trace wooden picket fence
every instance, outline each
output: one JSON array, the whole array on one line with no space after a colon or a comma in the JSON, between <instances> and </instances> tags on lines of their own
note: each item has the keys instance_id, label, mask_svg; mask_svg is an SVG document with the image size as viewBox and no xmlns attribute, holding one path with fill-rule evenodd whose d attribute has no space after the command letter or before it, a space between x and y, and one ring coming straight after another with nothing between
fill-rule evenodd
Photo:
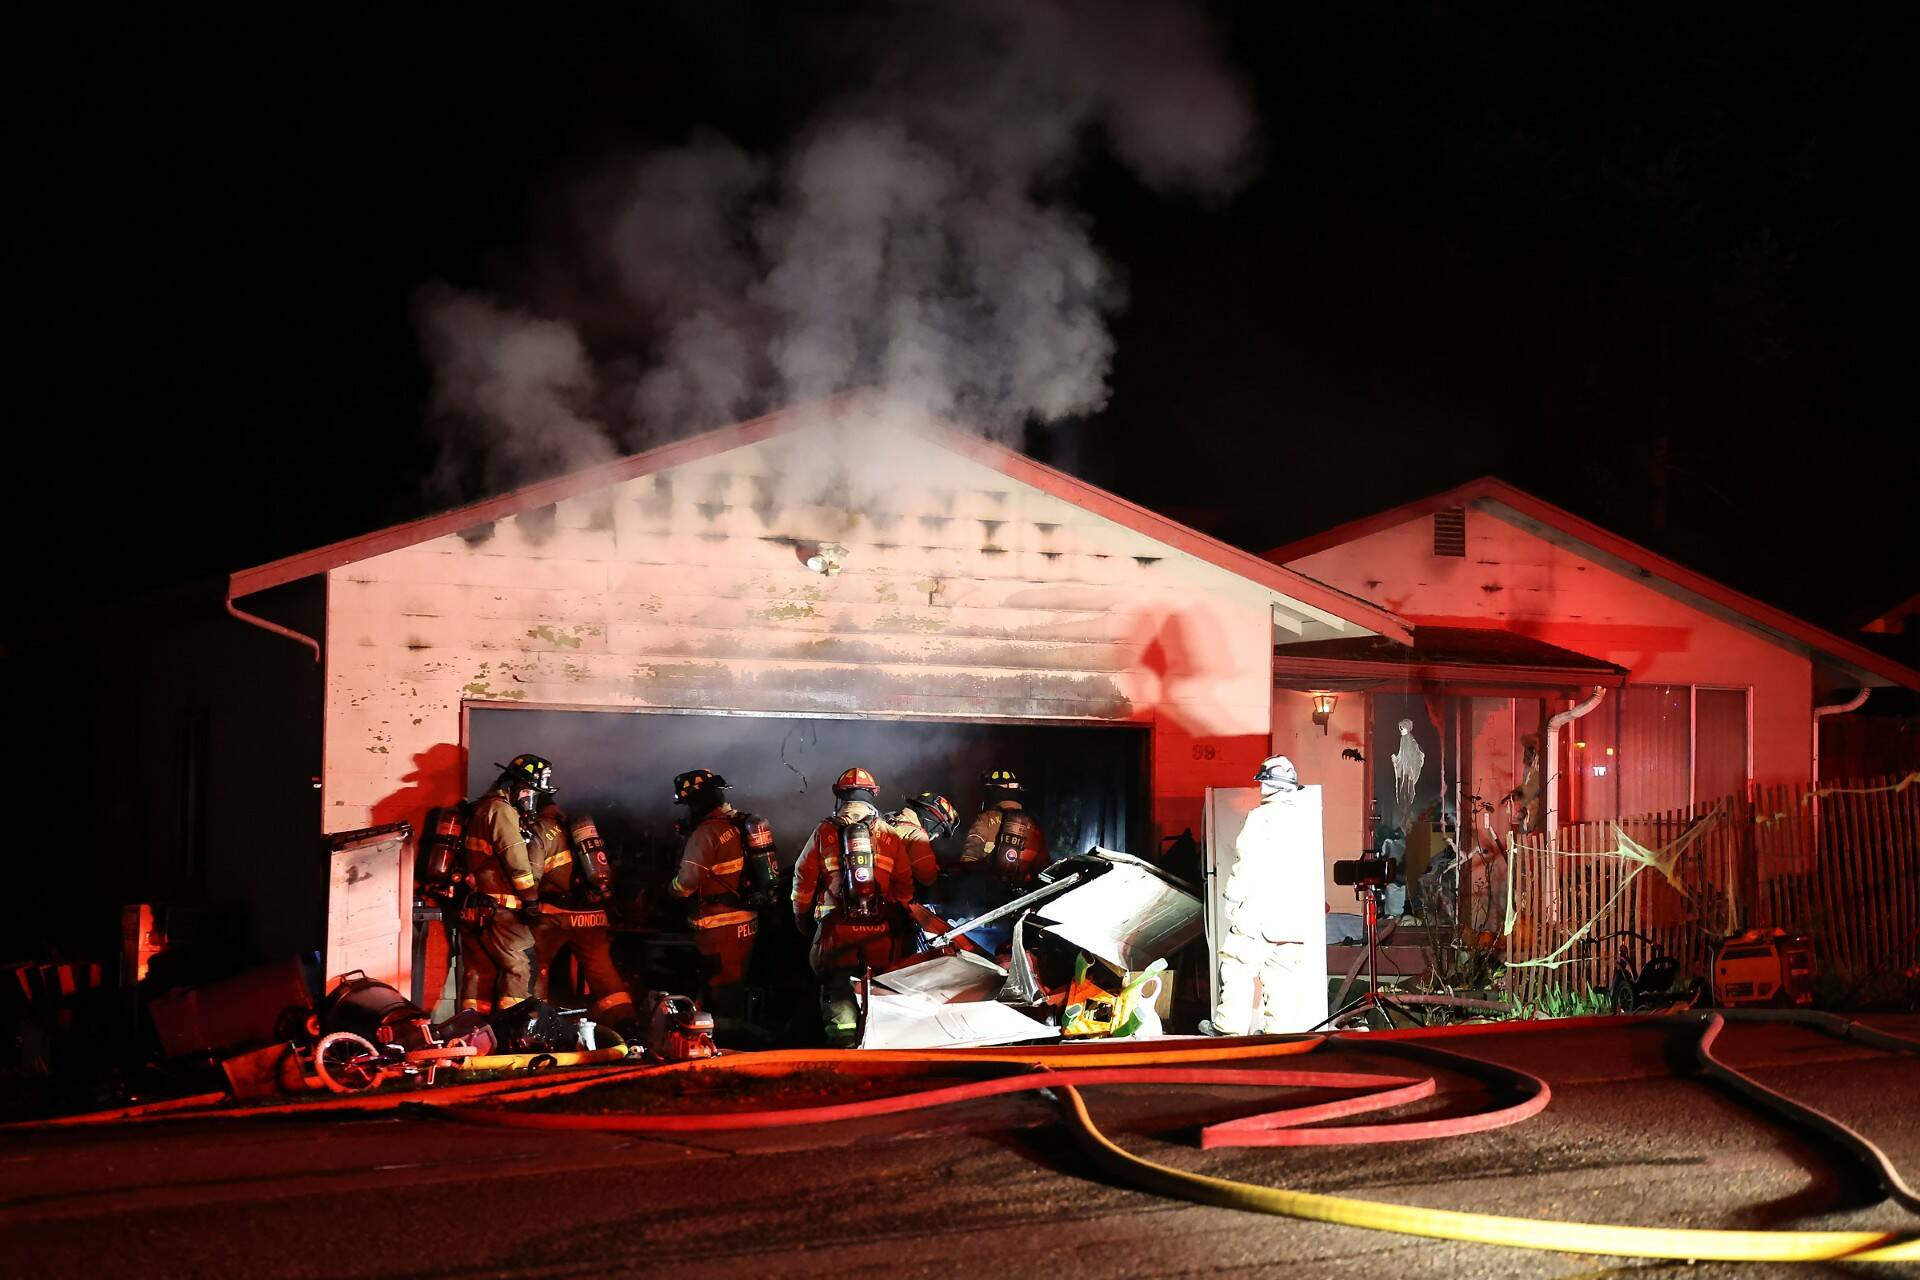
<instances>
[{"instance_id":1,"label":"wooden picket fence","mask_svg":"<svg viewBox=\"0 0 1920 1280\"><path fill-rule=\"evenodd\" d=\"M1622 948L1639 966L1657 949L1678 959L1682 976L1708 978L1718 939L1747 928L1776 926L1812 934L1819 971L1853 985L1920 965L1920 774L1827 784L1818 792L1795 786L1758 788L1752 797L1730 797L1685 809L1564 827L1551 848L1545 835L1517 841L1511 849L1514 927L1505 941L1506 989L1520 999L1537 999L1549 991L1606 990ZM1619 833L1669 863L1666 871L1623 855Z\"/></svg>"},{"instance_id":2,"label":"wooden picket fence","mask_svg":"<svg viewBox=\"0 0 1920 1280\"><path fill-rule=\"evenodd\" d=\"M1852 984L1920 967L1920 772L1823 785L1818 794L1794 787L1759 788L1752 804L1756 865L1758 923L1807 931L1813 938L1818 969Z\"/></svg>"}]
</instances>

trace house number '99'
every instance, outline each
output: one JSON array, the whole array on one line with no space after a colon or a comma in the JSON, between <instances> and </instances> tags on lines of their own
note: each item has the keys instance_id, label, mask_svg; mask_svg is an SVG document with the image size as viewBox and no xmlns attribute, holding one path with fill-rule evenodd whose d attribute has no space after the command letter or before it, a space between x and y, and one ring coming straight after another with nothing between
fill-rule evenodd
<instances>
[{"instance_id":1,"label":"house number '99'","mask_svg":"<svg viewBox=\"0 0 1920 1280\"><path fill-rule=\"evenodd\" d=\"M1212 760L1216 758L1216 747L1208 744L1194 744L1192 748L1192 759L1197 760Z\"/></svg>"}]
</instances>

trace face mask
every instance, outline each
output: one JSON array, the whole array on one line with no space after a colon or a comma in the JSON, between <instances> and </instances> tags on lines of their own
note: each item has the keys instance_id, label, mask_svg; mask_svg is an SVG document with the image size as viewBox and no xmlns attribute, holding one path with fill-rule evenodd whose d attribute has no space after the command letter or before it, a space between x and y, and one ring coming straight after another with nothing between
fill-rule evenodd
<instances>
[{"instance_id":1,"label":"face mask","mask_svg":"<svg viewBox=\"0 0 1920 1280\"><path fill-rule=\"evenodd\" d=\"M861 799L847 799L839 802L833 816L836 821L844 825L863 821L877 814L875 806Z\"/></svg>"}]
</instances>

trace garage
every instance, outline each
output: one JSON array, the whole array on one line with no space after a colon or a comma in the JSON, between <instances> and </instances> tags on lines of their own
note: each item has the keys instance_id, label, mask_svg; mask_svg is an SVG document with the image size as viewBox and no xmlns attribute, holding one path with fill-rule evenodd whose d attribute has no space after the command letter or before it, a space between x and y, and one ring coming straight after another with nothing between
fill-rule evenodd
<instances>
[{"instance_id":1,"label":"garage","mask_svg":"<svg viewBox=\"0 0 1920 1280\"><path fill-rule=\"evenodd\" d=\"M789 867L807 833L832 807L831 782L846 766L864 766L880 780L887 805L920 791L940 791L969 815L980 807L979 775L992 768L1012 768L1024 782L1052 849L1144 849L1147 836L1147 730L1134 726L714 714L710 712L557 710L477 705L467 711L468 796L481 793L498 774L494 763L531 750L554 760L563 778L561 800L569 813L591 812L612 849L652 860L669 876L679 843L671 828L680 811L670 803L670 781L677 772L708 767L729 780L731 802L773 822L784 868Z\"/></svg>"},{"instance_id":2,"label":"garage","mask_svg":"<svg viewBox=\"0 0 1920 1280\"><path fill-rule=\"evenodd\" d=\"M1245 786L1271 745L1274 646L1352 636L1408 637L1394 615L1224 544L927 413L870 397L846 397L736 425L235 575L234 597L325 574L325 724L321 793L327 835L422 820L431 808L469 798L512 753L538 750L559 765L569 807L592 809L613 839L670 865L668 786L675 772L705 766L728 776L736 799L773 820L785 860L824 810L832 774L855 762L878 774L890 805L908 788L948 790L963 811L979 804L978 773L994 764L1030 774L1055 851L1104 844L1149 858L1185 831L1199 832L1208 789ZM327 972L360 969L406 987L415 956L412 847L335 858L329 881Z\"/></svg>"}]
</instances>

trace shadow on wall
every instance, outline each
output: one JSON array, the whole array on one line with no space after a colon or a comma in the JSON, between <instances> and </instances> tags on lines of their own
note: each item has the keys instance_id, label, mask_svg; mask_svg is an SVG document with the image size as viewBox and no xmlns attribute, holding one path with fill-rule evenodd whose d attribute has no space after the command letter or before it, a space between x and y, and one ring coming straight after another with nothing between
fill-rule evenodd
<instances>
[{"instance_id":1,"label":"shadow on wall","mask_svg":"<svg viewBox=\"0 0 1920 1280\"><path fill-rule=\"evenodd\" d=\"M1250 671L1228 642L1226 630L1214 613L1199 609L1142 616L1136 635L1140 669L1154 677L1157 687L1140 691L1135 706L1152 714L1155 757L1152 782L1159 845L1187 829L1201 835L1205 791L1208 787L1249 785L1270 744L1271 678L1266 666ZM1265 656L1264 644L1250 653Z\"/></svg>"},{"instance_id":2,"label":"shadow on wall","mask_svg":"<svg viewBox=\"0 0 1920 1280\"><path fill-rule=\"evenodd\" d=\"M1157 718L1166 715L1170 707L1178 704L1193 733L1227 732L1246 727L1246 711L1235 704L1242 687L1253 686L1264 700L1271 680L1253 676L1236 663L1224 629L1212 614L1185 611L1144 618L1133 642L1140 648L1139 667L1156 678L1158 688L1136 705L1153 707ZM1264 717L1264 705L1252 707L1254 714Z\"/></svg>"},{"instance_id":3,"label":"shadow on wall","mask_svg":"<svg viewBox=\"0 0 1920 1280\"><path fill-rule=\"evenodd\" d=\"M371 825L380 826L398 822L409 822L418 834L427 813L433 808L458 803L464 798L462 788L465 769L465 754L457 744L439 743L413 756L414 768L401 779L407 785L379 800L371 809Z\"/></svg>"}]
</instances>

